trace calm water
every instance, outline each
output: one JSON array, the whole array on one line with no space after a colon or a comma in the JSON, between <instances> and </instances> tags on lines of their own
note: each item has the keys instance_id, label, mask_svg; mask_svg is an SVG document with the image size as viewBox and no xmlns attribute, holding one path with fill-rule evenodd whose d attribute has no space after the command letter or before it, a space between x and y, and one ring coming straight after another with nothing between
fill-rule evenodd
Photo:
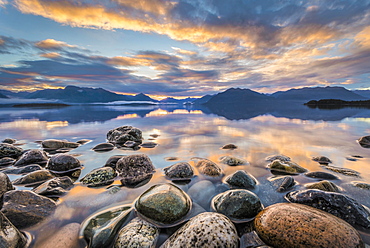
<instances>
[{"instance_id":1,"label":"calm water","mask_svg":"<svg viewBox=\"0 0 370 248\"><path fill-rule=\"evenodd\" d=\"M311 171L327 171L311 158L317 156L327 156L333 161L333 165L353 169L361 173L361 178L338 175L341 179L333 181L342 188L343 192L370 208L370 191L355 188L348 184L352 181L370 182L370 149L362 148L355 140L370 133L370 111L358 109L326 110L314 110L302 107L295 109L288 108L266 112L210 112L209 110L148 107L137 108L120 106L78 106L60 109L22 109L0 108L0 139L9 137L17 139L23 149L36 149L40 147L35 141L53 138L74 141L87 138L93 141L69 152L80 160L84 167L81 177L95 168L103 166L111 155L144 153L148 155L157 169L156 173L148 184L136 189L123 188L119 193L113 196L105 193L107 187L93 189L81 186L77 181L74 188L67 195L60 199L57 211L49 220L33 229L28 230L38 242L48 238L63 225L73 222L81 223L86 217L98 210L113 204L130 203L152 185L161 182L168 182L163 176L162 168L181 161L191 162L192 157L202 157L217 162L221 156L230 155L248 160L251 165L232 167L220 164L227 176L237 170L244 169L256 177L260 181L255 191L265 206L284 201L284 193L275 193L265 181L272 175L266 168L265 157L277 154L287 155L295 162ZM106 134L109 130L123 125L129 125L142 129L144 141L153 141L159 144L153 149L143 148L137 151L132 151L115 149L109 152L99 153L90 150L96 145L105 141ZM302 184L317 181L303 176L295 176L299 184L296 189L304 188ZM222 146L231 142L239 147L234 150L221 150ZM188 185L181 186L185 191L200 178L196 178ZM167 157L178 157L177 161L167 161ZM364 157L352 162L353 155ZM159 134L158 138L151 140L151 134ZM367 235L363 233L366 243L370 243ZM222 182L214 182L216 186ZM12 174L11 179L16 178Z\"/></svg>"}]
</instances>

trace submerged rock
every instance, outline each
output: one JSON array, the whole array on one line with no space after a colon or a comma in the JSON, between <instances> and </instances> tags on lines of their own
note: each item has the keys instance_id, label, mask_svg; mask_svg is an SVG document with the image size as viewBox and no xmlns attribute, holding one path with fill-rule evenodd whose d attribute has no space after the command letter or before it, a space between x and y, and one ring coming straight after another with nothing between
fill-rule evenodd
<instances>
[{"instance_id":1,"label":"submerged rock","mask_svg":"<svg viewBox=\"0 0 370 248\"><path fill-rule=\"evenodd\" d=\"M306 184L305 187L308 189L316 189L325 191L330 192L340 192L340 191L339 187L335 184L329 181L325 180L319 182Z\"/></svg>"},{"instance_id":2,"label":"submerged rock","mask_svg":"<svg viewBox=\"0 0 370 248\"><path fill-rule=\"evenodd\" d=\"M31 191L27 190L12 190L4 194L3 202L4 202L3 206L1 210L8 219L18 228L26 228L36 224L40 222L46 218L54 212L56 206L55 202L46 197L37 194Z\"/></svg>"},{"instance_id":3,"label":"submerged rock","mask_svg":"<svg viewBox=\"0 0 370 248\"><path fill-rule=\"evenodd\" d=\"M15 185L36 186L39 185L50 179L54 178L54 174L53 176L48 170L39 170L32 172L25 175L21 177L14 180L13 183Z\"/></svg>"},{"instance_id":4,"label":"submerged rock","mask_svg":"<svg viewBox=\"0 0 370 248\"><path fill-rule=\"evenodd\" d=\"M195 165L196 168L197 166L199 173L200 173L206 176L213 177L219 177L223 175L223 173L220 167L215 163L207 159L199 159Z\"/></svg>"},{"instance_id":5,"label":"submerged rock","mask_svg":"<svg viewBox=\"0 0 370 248\"><path fill-rule=\"evenodd\" d=\"M266 243L274 247L284 247L317 248L321 247L330 248L365 248L364 244L358 232L354 228L344 221L334 216L320 210L300 204L284 203L279 203L270 206L261 211L256 217L254 221L256 231L261 239Z\"/></svg>"},{"instance_id":6,"label":"submerged rock","mask_svg":"<svg viewBox=\"0 0 370 248\"><path fill-rule=\"evenodd\" d=\"M48 162L46 168L47 169L55 173L59 173L69 171L80 169L82 167L79 160L72 156L67 154L58 154L51 157Z\"/></svg>"},{"instance_id":7,"label":"submerged rock","mask_svg":"<svg viewBox=\"0 0 370 248\"><path fill-rule=\"evenodd\" d=\"M18 157L22 155L23 151L23 149L19 147L15 146L11 144L4 143L0 143L0 158L8 157L17 159Z\"/></svg>"},{"instance_id":8,"label":"submerged rock","mask_svg":"<svg viewBox=\"0 0 370 248\"><path fill-rule=\"evenodd\" d=\"M209 209L210 207L210 203L212 198L216 193L216 188L212 182L208 180L202 180L198 182L197 182L191 186L187 192L193 201L197 203L205 209Z\"/></svg>"},{"instance_id":9,"label":"submerged rock","mask_svg":"<svg viewBox=\"0 0 370 248\"><path fill-rule=\"evenodd\" d=\"M370 212L355 200L343 194L339 193L327 192L319 190L313 189L309 189L305 190L291 192L287 194L285 198L290 202L302 204L314 207L334 215L344 220L353 225L359 225L369 229L370 225Z\"/></svg>"},{"instance_id":10,"label":"submerged rock","mask_svg":"<svg viewBox=\"0 0 370 248\"><path fill-rule=\"evenodd\" d=\"M44 169L39 165L37 164L31 164L26 166L14 169L9 169L2 171L3 173L8 174L25 174L36 171Z\"/></svg>"},{"instance_id":11,"label":"submerged rock","mask_svg":"<svg viewBox=\"0 0 370 248\"><path fill-rule=\"evenodd\" d=\"M303 173L307 171L308 170L304 168L295 163L290 161L286 161L284 162L280 160L275 160L268 165L268 166L273 174L296 174Z\"/></svg>"},{"instance_id":12,"label":"submerged rock","mask_svg":"<svg viewBox=\"0 0 370 248\"><path fill-rule=\"evenodd\" d=\"M315 172L308 172L304 174L305 176L313 178L326 179L330 180L334 180L339 179L338 177L330 173L318 171L313 171Z\"/></svg>"},{"instance_id":13,"label":"submerged rock","mask_svg":"<svg viewBox=\"0 0 370 248\"><path fill-rule=\"evenodd\" d=\"M16 159L8 157L2 157L4 158L0 158L0 164L1 168L3 166L9 166L15 163L16 161Z\"/></svg>"},{"instance_id":14,"label":"submerged rock","mask_svg":"<svg viewBox=\"0 0 370 248\"><path fill-rule=\"evenodd\" d=\"M134 154L136 155L131 155L123 157L119 159L116 165L116 169L121 177L121 183L124 185L135 185L141 182L151 178L154 172L155 168L152 163L150 159L147 155L143 154Z\"/></svg>"},{"instance_id":15,"label":"submerged rock","mask_svg":"<svg viewBox=\"0 0 370 248\"><path fill-rule=\"evenodd\" d=\"M254 193L244 189L237 189L235 190L230 190L219 194L214 197L212 201L212 207L215 211L225 215L234 221L249 221L253 218L263 209L263 205L261 203L259 198Z\"/></svg>"},{"instance_id":16,"label":"submerged rock","mask_svg":"<svg viewBox=\"0 0 370 248\"><path fill-rule=\"evenodd\" d=\"M63 176L65 177L59 177L51 179L45 182L32 190L34 192L40 195L56 197L54 196L60 196L68 192L68 188L69 189L72 187L73 183L72 179L67 176Z\"/></svg>"},{"instance_id":17,"label":"submerged rock","mask_svg":"<svg viewBox=\"0 0 370 248\"><path fill-rule=\"evenodd\" d=\"M209 248L216 247L231 248L235 248L239 247L239 238L236 230L234 225L228 218L221 214L212 212L206 212L198 215L192 218L184 225L168 238L159 248L186 247L198 247Z\"/></svg>"},{"instance_id":18,"label":"submerged rock","mask_svg":"<svg viewBox=\"0 0 370 248\"><path fill-rule=\"evenodd\" d=\"M114 144L110 143L101 143L97 145L92 148L92 150L101 152L106 151L110 151L114 149L115 148Z\"/></svg>"},{"instance_id":19,"label":"submerged rock","mask_svg":"<svg viewBox=\"0 0 370 248\"><path fill-rule=\"evenodd\" d=\"M9 138L5 138L2 142L3 143L12 144L16 143L16 139Z\"/></svg>"},{"instance_id":20,"label":"submerged rock","mask_svg":"<svg viewBox=\"0 0 370 248\"><path fill-rule=\"evenodd\" d=\"M41 145L45 150L50 151L66 148L70 148L72 149L77 148L80 144L78 143L61 140L53 139L48 139L43 141L42 141Z\"/></svg>"},{"instance_id":21,"label":"submerged rock","mask_svg":"<svg viewBox=\"0 0 370 248\"><path fill-rule=\"evenodd\" d=\"M93 140L87 139L82 139L75 142L81 145L83 145L88 143L92 141Z\"/></svg>"},{"instance_id":22,"label":"submerged rock","mask_svg":"<svg viewBox=\"0 0 370 248\"><path fill-rule=\"evenodd\" d=\"M332 162L328 157L322 156L318 156L320 157L313 157L312 160L319 163L319 164L326 165L330 163L332 163Z\"/></svg>"},{"instance_id":23,"label":"submerged rock","mask_svg":"<svg viewBox=\"0 0 370 248\"><path fill-rule=\"evenodd\" d=\"M278 160L282 162L286 162L291 161L290 157L283 155L271 155L273 156L269 156L264 159L269 162L273 162L274 160Z\"/></svg>"},{"instance_id":24,"label":"submerged rock","mask_svg":"<svg viewBox=\"0 0 370 248\"><path fill-rule=\"evenodd\" d=\"M221 158L219 159L221 163L226 164L230 166L246 165L250 164L245 160L241 159L231 156L221 156L223 157L219 157Z\"/></svg>"},{"instance_id":25,"label":"submerged rock","mask_svg":"<svg viewBox=\"0 0 370 248\"><path fill-rule=\"evenodd\" d=\"M114 245L114 248L132 247L143 248L148 248L155 247L159 234L158 228L151 224L136 217L120 230L117 238Z\"/></svg>"},{"instance_id":26,"label":"submerged rock","mask_svg":"<svg viewBox=\"0 0 370 248\"><path fill-rule=\"evenodd\" d=\"M157 146L158 144L154 142L145 142L141 144L140 147L147 148L153 148Z\"/></svg>"},{"instance_id":27,"label":"submerged rock","mask_svg":"<svg viewBox=\"0 0 370 248\"><path fill-rule=\"evenodd\" d=\"M40 150L32 149L34 150L30 150L24 153L14 165L14 166L19 167L25 166L31 164L38 164L42 166L45 166L48 160L49 159L47 155L44 151Z\"/></svg>"},{"instance_id":28,"label":"submerged rock","mask_svg":"<svg viewBox=\"0 0 370 248\"><path fill-rule=\"evenodd\" d=\"M21 248L26 247L27 241L26 237L14 226L2 212L0 212L0 247L5 248Z\"/></svg>"},{"instance_id":29,"label":"submerged rock","mask_svg":"<svg viewBox=\"0 0 370 248\"><path fill-rule=\"evenodd\" d=\"M358 143L364 148L370 148L370 136L365 136L361 137L359 140L358 138Z\"/></svg>"},{"instance_id":30,"label":"submerged rock","mask_svg":"<svg viewBox=\"0 0 370 248\"><path fill-rule=\"evenodd\" d=\"M296 183L293 177L291 176L285 176L281 177L273 178L269 179L269 180L277 192L284 192L289 190L293 188L296 184Z\"/></svg>"},{"instance_id":31,"label":"submerged rock","mask_svg":"<svg viewBox=\"0 0 370 248\"><path fill-rule=\"evenodd\" d=\"M237 146L233 144L227 144L223 146L222 145L222 149L237 149Z\"/></svg>"},{"instance_id":32,"label":"submerged rock","mask_svg":"<svg viewBox=\"0 0 370 248\"><path fill-rule=\"evenodd\" d=\"M334 166L326 166L323 168L342 174L348 176L360 177L360 173L356 171L351 169L345 168Z\"/></svg>"},{"instance_id":33,"label":"submerged rock","mask_svg":"<svg viewBox=\"0 0 370 248\"><path fill-rule=\"evenodd\" d=\"M109 247L113 243L114 239L121 227L128 218L131 211L131 205L122 205L103 210L88 217L81 225L80 236L83 236L88 243L88 247L91 248Z\"/></svg>"},{"instance_id":34,"label":"submerged rock","mask_svg":"<svg viewBox=\"0 0 370 248\"><path fill-rule=\"evenodd\" d=\"M370 185L369 183L361 182L357 182L355 181L350 183L355 187L363 189L370 190Z\"/></svg>"},{"instance_id":35,"label":"submerged rock","mask_svg":"<svg viewBox=\"0 0 370 248\"><path fill-rule=\"evenodd\" d=\"M243 170L239 170L237 171L231 175L228 176L225 180L226 183L230 185L231 188L242 189L253 189L256 185L257 182L255 178L247 172Z\"/></svg>"},{"instance_id":36,"label":"submerged rock","mask_svg":"<svg viewBox=\"0 0 370 248\"><path fill-rule=\"evenodd\" d=\"M122 126L108 131L107 136L107 140L112 143L117 144L123 144L127 141L134 141L137 145L141 144L143 139L142 135L142 131L140 129L130 126Z\"/></svg>"},{"instance_id":37,"label":"submerged rock","mask_svg":"<svg viewBox=\"0 0 370 248\"><path fill-rule=\"evenodd\" d=\"M171 184L159 184L153 186L147 190L139 197L135 203L135 207L136 211L148 221L155 224L160 226L165 225L172 225L177 223L185 217L191 208L192 203L190 197L186 193L176 186Z\"/></svg>"},{"instance_id":38,"label":"submerged rock","mask_svg":"<svg viewBox=\"0 0 370 248\"><path fill-rule=\"evenodd\" d=\"M93 170L80 180L82 183L90 187L94 187L106 185L113 183L114 179L117 175L117 174L113 168L109 167L101 167L103 168L98 168Z\"/></svg>"},{"instance_id":39,"label":"submerged rock","mask_svg":"<svg viewBox=\"0 0 370 248\"><path fill-rule=\"evenodd\" d=\"M53 235L49 238L41 242L36 242L35 246L33 247L42 248L66 248L79 247L78 241L79 237L79 233L80 225L79 223L70 223L58 229L54 235Z\"/></svg>"},{"instance_id":40,"label":"submerged rock","mask_svg":"<svg viewBox=\"0 0 370 248\"><path fill-rule=\"evenodd\" d=\"M163 169L166 176L171 179L174 180L178 179L179 180L188 179L192 177L193 177L194 173L193 167L188 163L186 162L180 162L167 167L166 167Z\"/></svg>"}]
</instances>

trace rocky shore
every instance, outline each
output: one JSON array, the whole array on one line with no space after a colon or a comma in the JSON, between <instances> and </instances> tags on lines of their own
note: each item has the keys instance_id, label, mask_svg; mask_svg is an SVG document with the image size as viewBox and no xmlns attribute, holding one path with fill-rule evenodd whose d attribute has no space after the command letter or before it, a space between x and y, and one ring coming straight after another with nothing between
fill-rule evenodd
<instances>
[{"instance_id":1,"label":"rocky shore","mask_svg":"<svg viewBox=\"0 0 370 248\"><path fill-rule=\"evenodd\" d=\"M168 182L156 184L147 187L157 169L147 154L115 155L110 157L105 164L92 170L80 179L81 172L84 168L78 158L69 154L70 151L89 142L89 140L80 140L76 142L51 139L39 141L40 149L22 150L15 139L7 138L0 143L0 247L12 247L16 248L29 247L115 247L280 247L366 247L359 231L370 232L370 212L368 208L349 196L335 181L342 177L353 177L352 186L360 190L370 190L370 184L360 181L361 175L357 171L333 165L331 159L324 157L308 158L320 164L325 171L310 171L283 155L271 155L265 159L266 168L271 174L266 183L278 194L284 194L284 203L276 202L265 206L259 197L266 192L255 190L261 187L261 182L245 170L241 169L226 176L224 167L251 166L247 160L231 156L223 156L217 161L196 157L190 161L176 162L170 166L163 168L161 172ZM96 196L102 207L79 223L71 222L61 227L53 236L35 245L25 230L43 222L55 212L60 204L60 199L77 185L92 189L102 189L106 193L115 195L128 189L144 189L134 201L106 208L103 197ZM98 153L117 149L138 151L141 147L154 148L158 145L154 142L143 142L142 131L137 128L129 126L123 126L107 131L106 142L91 148ZM308 183L298 188L295 177L316 178L316 183ZM365 148L370 148L370 136L359 138L358 143ZM221 149L238 149L234 144L227 144ZM15 180L10 180L8 175L19 175Z\"/></svg>"}]
</instances>

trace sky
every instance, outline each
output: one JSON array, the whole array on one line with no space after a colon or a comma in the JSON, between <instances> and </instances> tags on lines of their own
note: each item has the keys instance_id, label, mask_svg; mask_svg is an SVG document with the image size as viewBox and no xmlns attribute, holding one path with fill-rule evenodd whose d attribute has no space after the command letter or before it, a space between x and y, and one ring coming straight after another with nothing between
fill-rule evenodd
<instances>
[{"instance_id":1,"label":"sky","mask_svg":"<svg viewBox=\"0 0 370 248\"><path fill-rule=\"evenodd\" d=\"M295 88L323 86L341 86L350 89L370 89L370 0L171 0L72 0L0 0L0 89L18 91L62 88L68 85L84 87L99 87L118 93L132 94L143 93L160 98L167 96L177 97L198 96L217 93L232 87L246 88L263 93L270 93Z\"/></svg>"}]
</instances>

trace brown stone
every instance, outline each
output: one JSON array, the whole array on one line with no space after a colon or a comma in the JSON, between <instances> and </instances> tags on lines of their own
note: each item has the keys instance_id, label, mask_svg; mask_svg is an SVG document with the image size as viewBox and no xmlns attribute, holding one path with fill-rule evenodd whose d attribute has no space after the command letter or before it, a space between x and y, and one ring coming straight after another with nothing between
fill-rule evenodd
<instances>
[{"instance_id":1,"label":"brown stone","mask_svg":"<svg viewBox=\"0 0 370 248\"><path fill-rule=\"evenodd\" d=\"M350 248L354 247L359 248L365 247L363 242L357 231L350 225L346 222L332 215L320 210L305 205L292 203L277 203L266 208L257 215L254 222L257 233L262 240L269 245L276 247L317 248L321 247L330 248Z\"/></svg>"}]
</instances>

